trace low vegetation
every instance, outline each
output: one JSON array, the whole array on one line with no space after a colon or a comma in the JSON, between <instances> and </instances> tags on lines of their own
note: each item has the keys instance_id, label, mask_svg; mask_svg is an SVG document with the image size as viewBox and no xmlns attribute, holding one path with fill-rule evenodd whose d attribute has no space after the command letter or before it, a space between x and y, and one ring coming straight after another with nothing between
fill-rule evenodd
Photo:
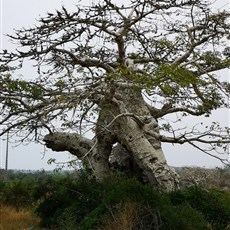
<instances>
[{"instance_id":1,"label":"low vegetation","mask_svg":"<svg viewBox=\"0 0 230 230\"><path fill-rule=\"evenodd\" d=\"M40 218L39 218L32 213L31 210L27 209L19 209L19 210L11 206L1 205L0 208L0 230L21 230L33 228L40 229L42 228L38 228L38 226L40 222Z\"/></svg>"},{"instance_id":2,"label":"low vegetation","mask_svg":"<svg viewBox=\"0 0 230 230\"><path fill-rule=\"evenodd\" d=\"M159 193L155 191L149 186L141 184L133 178L128 178L123 175L117 174L103 183L98 183L95 179L84 172L58 173L37 172L33 173L8 173L8 180L0 179L0 200L1 204L0 213L1 222L0 229L8 230L17 229L28 229L33 226L34 229L77 230L146 230L150 229L163 230L175 230L179 229L192 230L203 230L208 229L219 230L230 229L230 173L229 168L222 169L208 170L197 168L180 168L178 171L182 178L181 190L168 193Z\"/></svg>"}]
</instances>

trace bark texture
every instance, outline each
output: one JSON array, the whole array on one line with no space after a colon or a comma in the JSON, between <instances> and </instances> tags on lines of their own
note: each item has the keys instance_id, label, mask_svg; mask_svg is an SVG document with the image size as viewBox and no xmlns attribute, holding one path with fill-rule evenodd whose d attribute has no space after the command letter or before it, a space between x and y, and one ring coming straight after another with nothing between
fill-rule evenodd
<instances>
[{"instance_id":1,"label":"bark texture","mask_svg":"<svg viewBox=\"0 0 230 230\"><path fill-rule=\"evenodd\" d=\"M45 136L44 140L48 148L50 148L55 151L68 151L82 160L84 164L91 168L97 178L101 180L108 176L112 167L116 165L123 168L130 175L138 175L143 178L143 175L157 190L166 191L171 191L177 189L179 183L177 174L167 163L161 147L159 129L157 121L151 114L147 105L142 96L141 91L134 88L118 87L113 96L104 100L100 105L100 110L95 132L95 138L90 140L77 134L55 133Z\"/></svg>"},{"instance_id":2,"label":"bark texture","mask_svg":"<svg viewBox=\"0 0 230 230\"><path fill-rule=\"evenodd\" d=\"M155 118L151 115L147 105L142 96L141 91L134 88L124 88L120 90L120 95L122 99L118 102L120 111L122 113L128 113L135 114L135 117L127 116L121 119L120 124L120 131L118 137L119 141L130 153L133 157L136 164L141 168L151 184L159 190L170 191L178 188L178 177L176 173L168 166L161 147L159 129L158 124Z\"/></svg>"}]
</instances>

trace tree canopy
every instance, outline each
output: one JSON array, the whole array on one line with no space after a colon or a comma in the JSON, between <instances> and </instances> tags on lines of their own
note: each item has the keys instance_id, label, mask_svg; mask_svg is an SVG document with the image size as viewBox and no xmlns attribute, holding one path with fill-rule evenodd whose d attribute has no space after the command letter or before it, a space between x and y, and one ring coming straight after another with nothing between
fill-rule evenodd
<instances>
[{"instance_id":1,"label":"tree canopy","mask_svg":"<svg viewBox=\"0 0 230 230\"><path fill-rule=\"evenodd\" d=\"M111 145L117 142L126 147L127 152L132 152L122 136L123 131L117 132L122 129L119 122L134 122L137 126L142 128L144 134L152 145L163 142L183 144L188 143L206 153L212 155L214 150L222 154L228 151L227 147L230 140L229 127L221 127L217 121L210 126L199 128L194 124L191 128L175 130L171 124L163 120L166 115L175 113L179 115L178 122L186 116L209 116L213 110L220 108L229 108L230 84L214 73L230 67L229 27L229 12L223 11L212 12L212 7L203 0L167 0L155 1L131 0L124 4L109 0L95 1L92 5L86 6L81 2L70 12L63 6L61 10L50 12L44 17L40 18L36 26L16 30L15 34L7 36L19 47L14 51L3 50L1 54L0 97L0 124L4 126L0 135L12 130L16 133L21 133L24 140L31 134L38 140L45 127L50 134L54 134L58 126L67 131L74 132L77 138L85 138L85 133L90 130L95 134L89 145L79 156L88 155L103 138L110 136L106 141ZM24 63L30 61L36 70L35 79L30 81L14 75L19 69L23 69ZM229 162L220 155L214 155L227 164ZM62 146L61 150L68 150L67 146ZM150 142L150 136L154 141Z\"/></svg>"}]
</instances>

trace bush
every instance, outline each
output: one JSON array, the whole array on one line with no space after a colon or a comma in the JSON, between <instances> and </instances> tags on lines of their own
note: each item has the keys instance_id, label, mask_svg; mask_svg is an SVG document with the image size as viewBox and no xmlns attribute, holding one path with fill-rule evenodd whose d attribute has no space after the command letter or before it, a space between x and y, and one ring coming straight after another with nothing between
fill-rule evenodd
<instances>
[{"instance_id":1,"label":"bush","mask_svg":"<svg viewBox=\"0 0 230 230\"><path fill-rule=\"evenodd\" d=\"M3 202L5 198L4 197L4 189L6 185L6 183L0 176L0 203L2 203Z\"/></svg>"},{"instance_id":2,"label":"bush","mask_svg":"<svg viewBox=\"0 0 230 230\"><path fill-rule=\"evenodd\" d=\"M121 175L114 175L110 178L102 183L98 182L83 171L79 177L79 174L56 173L48 174L43 172L35 174L23 174L13 175L12 180L6 181L0 180L0 198L3 203L20 208L30 206L34 203L37 207L36 212L41 219L41 224L46 228L66 230L89 230L93 229L108 230L127 230L125 229L140 230L156 229L163 230L172 230L177 229L186 230L199 229L203 230L207 229L220 230L228 229L230 220L230 192L216 189L204 189L200 187L189 187L175 192L167 193L159 193L155 191L149 186L143 185L134 179L128 179Z\"/></svg>"},{"instance_id":3,"label":"bush","mask_svg":"<svg viewBox=\"0 0 230 230\"><path fill-rule=\"evenodd\" d=\"M185 230L204 230L209 229L206 221L202 214L197 211L197 210L193 209L190 205L186 203L181 203L183 204L173 206L165 207L167 208L161 210L162 217L162 221L163 223L161 228L159 229L165 230L169 230L167 229L174 230L182 229Z\"/></svg>"},{"instance_id":4,"label":"bush","mask_svg":"<svg viewBox=\"0 0 230 230\"><path fill-rule=\"evenodd\" d=\"M141 184L135 180L122 178L111 179L100 184L93 179L89 179L84 174L76 181L73 180L71 183L65 183L42 202L36 211L42 219L43 226L61 229L77 229L81 230L100 229L107 229L106 226L111 228L116 223L126 223L132 221L132 229L198 229L207 230L207 223L203 215L192 207L188 202L179 204L172 205L171 200L171 195L158 193L150 187ZM124 230L125 226L119 228ZM106 218L107 222L104 221ZM77 223L77 228L75 223Z\"/></svg>"},{"instance_id":5,"label":"bush","mask_svg":"<svg viewBox=\"0 0 230 230\"><path fill-rule=\"evenodd\" d=\"M183 190L172 193L169 194L171 201L173 205L177 205L188 204L194 209L201 213L205 218L208 223L212 225L212 229L221 230L226 229L230 222L230 193L226 191L216 190L218 189L205 190L201 188L197 187L191 187Z\"/></svg>"},{"instance_id":6,"label":"bush","mask_svg":"<svg viewBox=\"0 0 230 230\"><path fill-rule=\"evenodd\" d=\"M75 180L71 177L57 178L53 186L53 190L40 204L36 211L37 214L41 217L42 221L42 226L47 227L55 227L61 224L61 220L66 222L66 218L73 216L76 218L73 221L81 222L87 216L88 212L95 209L99 205L101 193L102 189L98 189L101 185L92 179L88 179L84 176L82 176L81 179Z\"/></svg>"},{"instance_id":7,"label":"bush","mask_svg":"<svg viewBox=\"0 0 230 230\"><path fill-rule=\"evenodd\" d=\"M24 208L32 205L30 204L33 203L33 197L34 185L33 181L27 180L22 180L14 179L16 180L9 181L5 183L5 185L2 190L2 199L1 199L4 204L12 206L18 208L16 209Z\"/></svg>"}]
</instances>

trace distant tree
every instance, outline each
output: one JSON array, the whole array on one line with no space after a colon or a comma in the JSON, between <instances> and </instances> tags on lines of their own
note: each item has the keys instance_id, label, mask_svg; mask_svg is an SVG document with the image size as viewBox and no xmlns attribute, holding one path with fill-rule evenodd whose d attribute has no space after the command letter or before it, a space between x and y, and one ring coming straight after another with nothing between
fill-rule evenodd
<instances>
[{"instance_id":1,"label":"distant tree","mask_svg":"<svg viewBox=\"0 0 230 230\"><path fill-rule=\"evenodd\" d=\"M166 115L176 113L179 121L187 116L209 116L212 110L220 108L230 108L227 102L230 92L230 84L221 80L214 73L230 66L230 47L227 46L229 37L229 11L213 12L206 1L198 0L143 0L131 0L121 4L111 0L96 1L90 6L77 5L70 13L65 7L38 20L40 24L27 29L16 30L15 35L8 35L19 47L14 51L3 50L1 55L0 100L0 124L7 127L1 131L1 135L10 130L25 131L23 139L28 138L31 133L37 138L46 127L49 132L44 138L47 147L55 151L68 151L82 161L84 166L90 168L98 179L102 180L110 173L111 163L123 166L128 173L134 169L147 177L148 181L159 190L169 191L178 188L178 176L168 165L161 147L162 142L181 144L188 143L207 154L212 154L215 150L220 153L227 153L227 145L230 141L229 128L223 128L216 122L209 127L197 127L195 123L190 129L174 129L173 124L163 120ZM31 59L38 77L31 81L20 78L11 77L12 72L23 67ZM91 140L85 134L88 129L95 134ZM56 132L59 124L65 132ZM217 155L220 160L225 161Z\"/></svg>"}]
</instances>

